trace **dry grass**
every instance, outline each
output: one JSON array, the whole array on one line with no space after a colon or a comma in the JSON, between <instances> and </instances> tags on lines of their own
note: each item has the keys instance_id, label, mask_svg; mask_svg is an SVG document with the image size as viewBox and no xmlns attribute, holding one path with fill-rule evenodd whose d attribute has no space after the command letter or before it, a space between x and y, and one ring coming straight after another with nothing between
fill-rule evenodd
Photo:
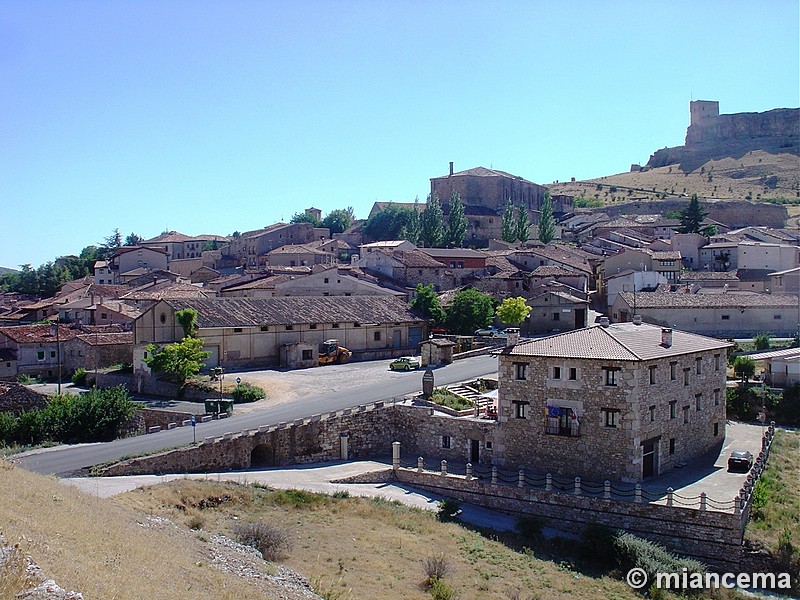
<instances>
[{"instance_id":1,"label":"dry grass","mask_svg":"<svg viewBox=\"0 0 800 600\"><path fill-rule=\"evenodd\" d=\"M24 545L17 543L0 552L0 600L14 600L18 591L32 587L38 583L30 578L26 570L27 564L25 557Z\"/></svg>"},{"instance_id":2,"label":"dry grass","mask_svg":"<svg viewBox=\"0 0 800 600\"><path fill-rule=\"evenodd\" d=\"M739 158L726 158L709 162L702 167L688 173L681 172L678 165L661 167L644 172L630 172L577 182L565 182L548 186L553 194L566 194L591 198L596 196L608 204L630 201L631 197L640 198L645 197L654 198L656 194L666 193L670 196L695 193L702 198L743 199L750 195L753 199L782 197L795 200L800 182L800 157L789 154L772 154L762 151L753 151ZM765 186L762 179L765 174L778 176L777 186L773 189ZM615 193L610 190L611 186L617 186ZM601 190L596 189L597 184L603 185Z\"/></svg>"},{"instance_id":3,"label":"dry grass","mask_svg":"<svg viewBox=\"0 0 800 600\"><path fill-rule=\"evenodd\" d=\"M10 541L26 539L24 550L42 569L47 577L53 578L63 588L82 592L84 597L118 600L148 598L193 600L199 597L233 599L270 597L254 584L209 567L207 545L187 528L155 524L147 518L148 513L141 513L116 503L90 496L54 480L11 467L7 462L0 461L0 532Z\"/></svg>"},{"instance_id":4,"label":"dry grass","mask_svg":"<svg viewBox=\"0 0 800 600\"><path fill-rule=\"evenodd\" d=\"M308 577L324 597L361 599L384 598L430 599L426 558L434 553L447 558L448 569L443 581L453 588L458 598L484 599L531 598L632 598L638 598L623 582L607 577L592 577L512 548L498 540L485 537L458 524L438 522L434 512L422 511L378 499L335 498L294 491L276 492L257 487L195 480L185 480L127 493L114 502L178 520L181 515L202 511L206 522L205 530L231 534L237 523L260 520L281 525L294 532L294 548L283 563ZM221 498L229 498L224 504L217 501Z\"/></svg>"}]
</instances>

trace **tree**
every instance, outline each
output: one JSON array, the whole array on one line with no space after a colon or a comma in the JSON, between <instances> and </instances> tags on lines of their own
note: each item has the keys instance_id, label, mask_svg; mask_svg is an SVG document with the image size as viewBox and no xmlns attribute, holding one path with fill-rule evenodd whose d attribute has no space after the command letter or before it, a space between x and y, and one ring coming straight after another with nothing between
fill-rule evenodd
<instances>
[{"instance_id":1,"label":"tree","mask_svg":"<svg viewBox=\"0 0 800 600\"><path fill-rule=\"evenodd\" d=\"M438 196L435 193L428 196L427 203L425 208L420 216L420 237L422 242L428 247L442 247L445 237L444 216Z\"/></svg>"},{"instance_id":2,"label":"tree","mask_svg":"<svg viewBox=\"0 0 800 600\"><path fill-rule=\"evenodd\" d=\"M213 251L219 249L219 245L217 240L205 240L202 247L202 251Z\"/></svg>"},{"instance_id":3,"label":"tree","mask_svg":"<svg viewBox=\"0 0 800 600\"><path fill-rule=\"evenodd\" d=\"M198 314L196 310L191 308L187 308L175 312L176 319L183 329L185 337L196 337L198 329L196 322Z\"/></svg>"},{"instance_id":4,"label":"tree","mask_svg":"<svg viewBox=\"0 0 800 600\"><path fill-rule=\"evenodd\" d=\"M497 307L496 312L497 316L502 322L510 325L517 326L528 316L532 309L526 302L525 298L519 297L507 298Z\"/></svg>"},{"instance_id":5,"label":"tree","mask_svg":"<svg viewBox=\"0 0 800 600\"><path fill-rule=\"evenodd\" d=\"M366 238L375 241L379 241L405 239L404 236L408 234L410 224L413 218L411 209L390 203L384 208L367 219L363 227L363 232Z\"/></svg>"},{"instance_id":6,"label":"tree","mask_svg":"<svg viewBox=\"0 0 800 600\"><path fill-rule=\"evenodd\" d=\"M748 356L736 356L733 362L733 369L736 376L740 377L743 382L747 382L755 373L756 366L754 361Z\"/></svg>"},{"instance_id":7,"label":"tree","mask_svg":"<svg viewBox=\"0 0 800 600\"><path fill-rule=\"evenodd\" d=\"M103 242L101 242L99 252L100 258L107 260L113 255L116 250L122 246L122 237L118 228L115 228L111 234L104 238Z\"/></svg>"},{"instance_id":8,"label":"tree","mask_svg":"<svg viewBox=\"0 0 800 600\"><path fill-rule=\"evenodd\" d=\"M153 344L146 346L148 357L143 360L153 371L165 373L182 387L188 378L198 373L202 369L204 360L209 357L211 353L203 350L203 340L199 338L185 337L181 341L163 347Z\"/></svg>"},{"instance_id":9,"label":"tree","mask_svg":"<svg viewBox=\"0 0 800 600\"><path fill-rule=\"evenodd\" d=\"M516 236L519 241L523 243L527 242L530 236L529 230L530 226L527 209L521 204L518 209L518 213L516 225Z\"/></svg>"},{"instance_id":10,"label":"tree","mask_svg":"<svg viewBox=\"0 0 800 600\"><path fill-rule=\"evenodd\" d=\"M502 217L501 234L502 240L509 243L513 243L516 239L516 224L514 218L514 208L510 198L507 203Z\"/></svg>"},{"instance_id":11,"label":"tree","mask_svg":"<svg viewBox=\"0 0 800 600\"><path fill-rule=\"evenodd\" d=\"M458 193L454 190L451 195L449 209L449 217L447 235L448 244L452 247L462 247L467 229L468 222L465 216L464 206Z\"/></svg>"},{"instance_id":12,"label":"tree","mask_svg":"<svg viewBox=\"0 0 800 600\"><path fill-rule=\"evenodd\" d=\"M770 349L771 345L771 334L767 333L758 333L753 339L755 350L766 350Z\"/></svg>"},{"instance_id":13,"label":"tree","mask_svg":"<svg viewBox=\"0 0 800 600\"><path fill-rule=\"evenodd\" d=\"M440 324L445 322L447 316L432 285L427 285L417 284L415 291L415 297L410 303L410 307L420 313L435 324Z\"/></svg>"},{"instance_id":14,"label":"tree","mask_svg":"<svg viewBox=\"0 0 800 600\"><path fill-rule=\"evenodd\" d=\"M702 224L708 213L701 204L697 194L693 194L689 203L683 211L681 211L680 220L681 225L677 232L684 234L689 233L701 233Z\"/></svg>"},{"instance_id":15,"label":"tree","mask_svg":"<svg viewBox=\"0 0 800 600\"><path fill-rule=\"evenodd\" d=\"M419 201L418 197L415 197L413 209L411 211L408 222L405 228L404 238L414 244L418 245L421 231L420 216Z\"/></svg>"},{"instance_id":16,"label":"tree","mask_svg":"<svg viewBox=\"0 0 800 600\"><path fill-rule=\"evenodd\" d=\"M330 229L331 233L342 233L351 227L355 218L353 207L348 207L345 209L335 209L328 213L322 221L322 226Z\"/></svg>"},{"instance_id":17,"label":"tree","mask_svg":"<svg viewBox=\"0 0 800 600\"><path fill-rule=\"evenodd\" d=\"M320 227L321 223L313 214L306 212L298 212L293 215L290 220L290 223L296 224L299 223L309 223L316 227Z\"/></svg>"},{"instance_id":18,"label":"tree","mask_svg":"<svg viewBox=\"0 0 800 600\"><path fill-rule=\"evenodd\" d=\"M540 241L544 244L550 243L555 237L555 220L553 216L552 204L550 194L546 190L542 201L538 226L538 236Z\"/></svg>"},{"instance_id":19,"label":"tree","mask_svg":"<svg viewBox=\"0 0 800 600\"><path fill-rule=\"evenodd\" d=\"M143 242L144 238L132 232L125 238L124 245L127 246L137 246Z\"/></svg>"},{"instance_id":20,"label":"tree","mask_svg":"<svg viewBox=\"0 0 800 600\"><path fill-rule=\"evenodd\" d=\"M453 303L446 311L448 329L454 333L468 335L476 329L487 327L491 322L494 315L494 301L492 296L471 288L455 292Z\"/></svg>"}]
</instances>

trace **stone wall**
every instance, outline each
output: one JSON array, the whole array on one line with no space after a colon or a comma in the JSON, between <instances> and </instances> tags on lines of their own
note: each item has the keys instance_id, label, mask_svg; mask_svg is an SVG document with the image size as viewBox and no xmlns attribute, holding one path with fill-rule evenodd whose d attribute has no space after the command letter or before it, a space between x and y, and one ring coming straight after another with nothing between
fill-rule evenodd
<instances>
[{"instance_id":1,"label":"stone wall","mask_svg":"<svg viewBox=\"0 0 800 600\"><path fill-rule=\"evenodd\" d=\"M742 553L743 523L739 514L708 511L574 495L495 484L482 480L468 480L464 477L453 475L444 476L428 472L419 473L412 469L399 468L394 472L398 481L448 497L490 508L523 515L532 515L546 519L548 525L558 529L579 533L588 524L601 524L613 529L621 529L663 545L674 552L697 559L714 568L734 572L738 571Z\"/></svg>"},{"instance_id":2,"label":"stone wall","mask_svg":"<svg viewBox=\"0 0 800 600\"><path fill-rule=\"evenodd\" d=\"M783 228L789 215L785 206L767 203L756 203L743 201L721 201L705 203L705 208L709 211L708 218L712 219L733 228L751 226L763 226L775 228ZM603 212L613 218L623 215L652 214L665 214L671 211L682 211L688 204L688 199L667 199L659 201L640 201L611 206L592 212Z\"/></svg>"}]
</instances>

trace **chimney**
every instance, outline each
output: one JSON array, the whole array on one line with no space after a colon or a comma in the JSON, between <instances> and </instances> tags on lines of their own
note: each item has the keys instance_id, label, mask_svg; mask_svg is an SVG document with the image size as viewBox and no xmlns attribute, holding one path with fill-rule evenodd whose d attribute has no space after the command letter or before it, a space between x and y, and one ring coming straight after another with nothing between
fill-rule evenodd
<instances>
[{"instance_id":1,"label":"chimney","mask_svg":"<svg viewBox=\"0 0 800 600\"><path fill-rule=\"evenodd\" d=\"M673 330L670 328L662 328L662 338L661 345L667 348L671 347L672 343L672 334Z\"/></svg>"},{"instance_id":2,"label":"chimney","mask_svg":"<svg viewBox=\"0 0 800 600\"><path fill-rule=\"evenodd\" d=\"M452 176L454 171L454 163L455 162L451 161L449 163L449 175Z\"/></svg>"},{"instance_id":3,"label":"chimney","mask_svg":"<svg viewBox=\"0 0 800 600\"><path fill-rule=\"evenodd\" d=\"M610 324L609 318L606 316L601 316L599 320L599 324L601 327L608 328Z\"/></svg>"},{"instance_id":4,"label":"chimney","mask_svg":"<svg viewBox=\"0 0 800 600\"><path fill-rule=\"evenodd\" d=\"M642 324L642 316L639 314L637 314L633 316L632 323L637 326Z\"/></svg>"},{"instance_id":5,"label":"chimney","mask_svg":"<svg viewBox=\"0 0 800 600\"><path fill-rule=\"evenodd\" d=\"M507 328L505 331L507 335L506 347L513 347L519 342L520 330L519 328Z\"/></svg>"}]
</instances>

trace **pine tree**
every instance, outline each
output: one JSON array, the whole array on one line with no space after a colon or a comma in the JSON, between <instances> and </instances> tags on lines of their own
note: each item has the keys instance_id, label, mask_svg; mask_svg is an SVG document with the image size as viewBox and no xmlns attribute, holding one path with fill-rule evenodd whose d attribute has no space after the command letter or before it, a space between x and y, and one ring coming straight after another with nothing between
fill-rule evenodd
<instances>
[{"instance_id":1,"label":"pine tree","mask_svg":"<svg viewBox=\"0 0 800 600\"><path fill-rule=\"evenodd\" d=\"M518 213L516 225L516 236L519 241L523 243L527 242L530 236L529 227L530 229L530 223L527 210L524 205L520 205L518 209Z\"/></svg>"},{"instance_id":2,"label":"pine tree","mask_svg":"<svg viewBox=\"0 0 800 600\"><path fill-rule=\"evenodd\" d=\"M451 247L462 247L467 229L467 220L465 216L463 203L458 192L453 191L450 198L449 215L449 223L447 235L448 243Z\"/></svg>"},{"instance_id":3,"label":"pine tree","mask_svg":"<svg viewBox=\"0 0 800 600\"><path fill-rule=\"evenodd\" d=\"M514 217L514 209L511 200L509 199L505 208L502 218L501 236L503 241L510 243L513 243L516 239L516 225Z\"/></svg>"},{"instance_id":4,"label":"pine tree","mask_svg":"<svg viewBox=\"0 0 800 600\"><path fill-rule=\"evenodd\" d=\"M555 237L555 220L553 216L552 204L549 192L545 192L544 197L542 201L539 221L538 224L538 236L540 241L545 244L550 243Z\"/></svg>"},{"instance_id":5,"label":"pine tree","mask_svg":"<svg viewBox=\"0 0 800 600\"><path fill-rule=\"evenodd\" d=\"M422 242L428 247L440 247L444 244L446 234L444 224L444 217L440 202L436 194L431 194L428 198L426 207L422 212L420 218L420 237Z\"/></svg>"},{"instance_id":6,"label":"pine tree","mask_svg":"<svg viewBox=\"0 0 800 600\"><path fill-rule=\"evenodd\" d=\"M702 228L702 224L708 213L700 203L697 194L693 194L688 205L681 213L680 220L681 226L678 233L700 233Z\"/></svg>"},{"instance_id":7,"label":"pine tree","mask_svg":"<svg viewBox=\"0 0 800 600\"><path fill-rule=\"evenodd\" d=\"M420 216L419 201L418 197L415 196L414 205L407 224L405 234L405 239L416 245L419 243L420 233L421 228L420 221Z\"/></svg>"}]
</instances>

